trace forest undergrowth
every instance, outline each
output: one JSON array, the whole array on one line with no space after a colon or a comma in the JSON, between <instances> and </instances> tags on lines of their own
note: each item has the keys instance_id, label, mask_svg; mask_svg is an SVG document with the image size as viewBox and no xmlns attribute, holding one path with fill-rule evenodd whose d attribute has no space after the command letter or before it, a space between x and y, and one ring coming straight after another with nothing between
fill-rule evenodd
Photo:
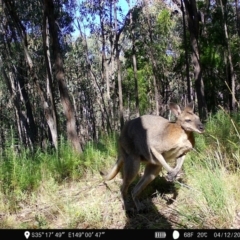
<instances>
[{"instance_id":1,"label":"forest undergrowth","mask_svg":"<svg viewBox=\"0 0 240 240\"><path fill-rule=\"evenodd\" d=\"M210 117L205 125L206 129L205 133L201 135L196 135L196 145L194 150L188 155L183 166L183 175L181 179L173 183L166 182L164 176L166 172L161 173L147 188L143 193L143 201L148 207L148 212L128 217L122 209L120 195L121 175L119 174L114 180L104 183L99 172L101 170L108 171L117 158L117 136L102 137L98 143L88 143L85 147L82 156L72 152L70 147L61 140L58 153L48 151L36 151L34 155L29 151L22 149L16 151L14 139L10 139L8 145L1 154L0 165L0 228L58 229L62 228L101 229L169 229L173 228L184 229L219 229L240 228L240 176L239 172L240 158L240 115L231 116L221 110L215 115Z\"/></svg>"}]
</instances>

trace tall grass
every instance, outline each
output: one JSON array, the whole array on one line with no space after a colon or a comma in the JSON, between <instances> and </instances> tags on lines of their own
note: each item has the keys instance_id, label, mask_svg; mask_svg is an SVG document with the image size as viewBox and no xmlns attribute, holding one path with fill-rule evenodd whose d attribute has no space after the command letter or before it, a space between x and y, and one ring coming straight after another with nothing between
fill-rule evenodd
<instances>
[{"instance_id":1,"label":"tall grass","mask_svg":"<svg viewBox=\"0 0 240 240\"><path fill-rule=\"evenodd\" d=\"M58 154L54 151L45 152L41 150L38 150L33 153L27 149L23 148L17 149L19 150L14 149L15 144L12 138L0 157L0 179L2 192L7 194L11 192L15 194L26 191L33 191L40 185L42 180L53 179L57 182L61 182L67 180L69 181L79 179L88 171L97 172L109 163L109 159L116 157L116 136L113 135L107 139L107 137L103 138L97 143L91 142L86 145L83 154L79 154L72 150L72 149L67 143L62 140L59 145L59 149Z\"/></svg>"},{"instance_id":2,"label":"tall grass","mask_svg":"<svg viewBox=\"0 0 240 240\"><path fill-rule=\"evenodd\" d=\"M189 189L184 188L184 204L178 204L182 222L186 227L199 228L230 228L232 225L237 212L239 208L239 203L240 193L239 186L240 182L239 169L240 158L239 151L239 142L240 144L239 130L240 122L239 115L229 115L221 109L217 114L209 118L206 124L206 132L202 135L196 135L196 151L193 151L186 160L184 167L186 175L186 179Z\"/></svg>"},{"instance_id":3,"label":"tall grass","mask_svg":"<svg viewBox=\"0 0 240 240\"><path fill-rule=\"evenodd\" d=\"M19 152L14 149L14 139L10 139L9 143L0 156L0 213L4 213L5 217L0 224L0 228L12 226L18 221L18 227L39 228L61 227L70 228L81 227L96 228L122 228L126 223L126 217L121 208L119 187L120 181L112 181L106 186L102 181L98 171L110 167L117 157L116 134L108 137L103 137L97 142L91 142L87 143L82 154L76 154L66 142L61 140L59 146L59 152L38 150L34 153L21 147ZM219 112L208 119L205 133L201 135L196 135L196 143L195 150L188 154L183 166L184 172L183 180L175 183L177 197L173 199L174 205L165 202L164 194L155 192L154 214L137 216L134 227L150 226L157 228L161 227L157 212L163 214L171 210L174 216L174 226L181 228L240 228L240 223L235 224L236 216L240 211L240 173L239 169L240 159L239 145L240 141L240 115L230 115L220 109ZM23 214L28 217L22 217L24 220L30 218L31 222L20 221ZM148 187L149 192L154 192L153 185ZM172 194L168 189L166 184L166 194ZM140 219L147 219L147 223L138 221ZM158 181L159 184L164 184L164 181ZM171 221L170 216L166 223ZM165 191L164 185L161 191ZM13 213L16 213L15 219Z\"/></svg>"}]
</instances>

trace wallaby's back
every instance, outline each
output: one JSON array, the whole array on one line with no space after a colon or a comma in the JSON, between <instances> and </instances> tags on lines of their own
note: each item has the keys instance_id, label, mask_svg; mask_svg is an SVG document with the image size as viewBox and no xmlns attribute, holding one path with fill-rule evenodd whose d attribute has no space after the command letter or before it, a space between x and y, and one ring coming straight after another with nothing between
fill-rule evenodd
<instances>
[{"instance_id":1,"label":"wallaby's back","mask_svg":"<svg viewBox=\"0 0 240 240\"><path fill-rule=\"evenodd\" d=\"M165 154L166 158L168 156L172 158L174 157L174 149L176 149L179 155L184 153L194 147L194 137L192 132L186 133L180 124L174 122L170 122L166 119L162 117L158 116L150 115L144 115L126 123L121 133L119 143L122 150L129 154L133 154L137 156L141 156L142 160L146 160L151 159L150 147L154 147L159 153ZM182 151L179 149L182 148Z\"/></svg>"}]
</instances>

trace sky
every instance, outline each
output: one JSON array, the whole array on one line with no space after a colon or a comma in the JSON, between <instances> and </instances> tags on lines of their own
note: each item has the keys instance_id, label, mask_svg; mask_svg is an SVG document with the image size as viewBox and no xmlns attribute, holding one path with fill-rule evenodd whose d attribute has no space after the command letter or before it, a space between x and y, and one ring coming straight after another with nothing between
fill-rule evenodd
<instances>
[{"instance_id":1,"label":"sky","mask_svg":"<svg viewBox=\"0 0 240 240\"><path fill-rule=\"evenodd\" d=\"M122 10L123 15L125 16L127 13L129 9L129 8L128 4L126 0L119 0L118 2L118 6L120 6ZM78 32L77 28L75 28L75 32L72 33L73 38L77 38L79 35L79 30ZM136 4L137 0L130 0L131 7L132 6L134 6ZM83 1L81 0L77 0L78 3L80 3ZM76 13L76 16L78 16L78 13Z\"/></svg>"}]
</instances>

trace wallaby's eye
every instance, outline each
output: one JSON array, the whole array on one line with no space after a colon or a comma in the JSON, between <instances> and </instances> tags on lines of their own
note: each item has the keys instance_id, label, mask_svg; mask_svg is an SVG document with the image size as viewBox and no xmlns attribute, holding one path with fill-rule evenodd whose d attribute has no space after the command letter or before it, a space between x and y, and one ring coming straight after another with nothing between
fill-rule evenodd
<instances>
[{"instance_id":1,"label":"wallaby's eye","mask_svg":"<svg viewBox=\"0 0 240 240\"><path fill-rule=\"evenodd\" d=\"M192 121L189 119L185 119L185 122L190 123Z\"/></svg>"}]
</instances>

